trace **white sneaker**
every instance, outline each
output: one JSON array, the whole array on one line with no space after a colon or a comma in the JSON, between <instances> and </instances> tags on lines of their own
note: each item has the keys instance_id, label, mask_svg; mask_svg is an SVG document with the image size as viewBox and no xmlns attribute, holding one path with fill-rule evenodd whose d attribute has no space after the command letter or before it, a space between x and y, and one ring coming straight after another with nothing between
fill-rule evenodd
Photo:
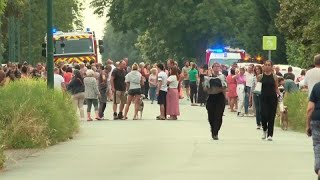
<instances>
[{"instance_id":1,"label":"white sneaker","mask_svg":"<svg viewBox=\"0 0 320 180\"><path fill-rule=\"evenodd\" d=\"M268 141L272 141L273 140L271 136L269 136L268 139Z\"/></svg>"},{"instance_id":2,"label":"white sneaker","mask_svg":"<svg viewBox=\"0 0 320 180\"><path fill-rule=\"evenodd\" d=\"M238 112L237 115L239 117L244 117L244 114L240 112Z\"/></svg>"},{"instance_id":3,"label":"white sneaker","mask_svg":"<svg viewBox=\"0 0 320 180\"><path fill-rule=\"evenodd\" d=\"M263 135L262 138L264 141L267 137L267 131L263 131Z\"/></svg>"}]
</instances>

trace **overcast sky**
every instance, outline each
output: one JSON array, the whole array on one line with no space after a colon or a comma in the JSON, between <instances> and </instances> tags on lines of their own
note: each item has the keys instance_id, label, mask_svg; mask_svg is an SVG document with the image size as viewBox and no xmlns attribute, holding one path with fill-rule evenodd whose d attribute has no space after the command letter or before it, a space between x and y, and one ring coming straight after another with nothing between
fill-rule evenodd
<instances>
[{"instance_id":1,"label":"overcast sky","mask_svg":"<svg viewBox=\"0 0 320 180\"><path fill-rule=\"evenodd\" d=\"M85 10L83 12L84 20L83 24L85 29L86 28L90 28L92 30L90 31L95 31L97 39L102 39L103 37L103 33L106 21L106 18L104 17L100 18L96 15L93 14L93 12L94 10L89 7L90 3L91 0L84 0L84 6Z\"/></svg>"}]
</instances>

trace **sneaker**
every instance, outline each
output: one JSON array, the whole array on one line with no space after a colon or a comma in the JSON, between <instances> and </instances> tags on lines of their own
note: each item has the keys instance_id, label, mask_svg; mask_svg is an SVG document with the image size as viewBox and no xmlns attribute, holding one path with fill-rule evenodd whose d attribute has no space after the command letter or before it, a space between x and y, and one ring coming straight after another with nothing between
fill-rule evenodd
<instances>
[{"instance_id":1,"label":"sneaker","mask_svg":"<svg viewBox=\"0 0 320 180\"><path fill-rule=\"evenodd\" d=\"M244 117L244 114L240 112L238 112L237 115L239 117Z\"/></svg>"},{"instance_id":2,"label":"sneaker","mask_svg":"<svg viewBox=\"0 0 320 180\"><path fill-rule=\"evenodd\" d=\"M119 112L118 117L118 119L122 119L123 117L123 116L122 112Z\"/></svg>"},{"instance_id":3,"label":"sneaker","mask_svg":"<svg viewBox=\"0 0 320 180\"><path fill-rule=\"evenodd\" d=\"M267 131L263 131L263 135L262 138L264 141L267 137Z\"/></svg>"},{"instance_id":4,"label":"sneaker","mask_svg":"<svg viewBox=\"0 0 320 180\"><path fill-rule=\"evenodd\" d=\"M257 130L260 130L261 128L261 126L259 124L257 127Z\"/></svg>"},{"instance_id":5,"label":"sneaker","mask_svg":"<svg viewBox=\"0 0 320 180\"><path fill-rule=\"evenodd\" d=\"M270 136L266 139L269 141L273 141L272 137Z\"/></svg>"},{"instance_id":6,"label":"sneaker","mask_svg":"<svg viewBox=\"0 0 320 180\"><path fill-rule=\"evenodd\" d=\"M119 119L117 114L116 111L113 115L113 119L115 120Z\"/></svg>"},{"instance_id":7,"label":"sneaker","mask_svg":"<svg viewBox=\"0 0 320 180\"><path fill-rule=\"evenodd\" d=\"M218 135L214 135L212 136L213 140L219 140Z\"/></svg>"}]
</instances>

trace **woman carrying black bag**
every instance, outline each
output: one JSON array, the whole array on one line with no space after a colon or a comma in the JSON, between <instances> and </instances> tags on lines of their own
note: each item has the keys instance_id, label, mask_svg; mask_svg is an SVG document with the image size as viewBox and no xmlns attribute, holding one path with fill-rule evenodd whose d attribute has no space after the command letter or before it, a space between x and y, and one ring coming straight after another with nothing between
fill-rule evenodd
<instances>
[{"instance_id":1,"label":"woman carrying black bag","mask_svg":"<svg viewBox=\"0 0 320 180\"><path fill-rule=\"evenodd\" d=\"M83 104L84 106L85 95L84 90L85 92L84 86L83 79L79 70L74 70L73 73L73 77L70 83L67 88L68 90L72 95L73 102L77 109L79 109L80 113L81 120L84 121L84 111Z\"/></svg>"},{"instance_id":2,"label":"woman carrying black bag","mask_svg":"<svg viewBox=\"0 0 320 180\"><path fill-rule=\"evenodd\" d=\"M214 63L212 69L212 77L205 77L204 88L204 90L208 92L208 97L206 107L208 115L208 119L211 127L211 132L213 140L218 140L218 134L222 124L222 120L225 107L226 99L225 95L226 89L227 84L226 83L225 76L222 74L220 74L220 69L221 67L219 63Z\"/></svg>"}]
</instances>

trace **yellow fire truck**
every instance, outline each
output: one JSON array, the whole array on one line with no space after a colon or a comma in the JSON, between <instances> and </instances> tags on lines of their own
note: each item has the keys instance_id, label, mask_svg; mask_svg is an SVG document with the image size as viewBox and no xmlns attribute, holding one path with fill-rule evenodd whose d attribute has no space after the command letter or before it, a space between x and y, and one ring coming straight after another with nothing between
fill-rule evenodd
<instances>
[{"instance_id":1,"label":"yellow fire truck","mask_svg":"<svg viewBox=\"0 0 320 180\"><path fill-rule=\"evenodd\" d=\"M53 32L54 52L54 63L58 63L62 62L68 64L76 63L80 63L85 61L89 62L91 61L98 62L98 48L101 55L104 51L103 40L99 40L97 43L96 37L94 31L86 30L88 31L75 31L69 32L55 31ZM46 36L45 38L45 43L42 44L43 49L41 55L46 56L47 54Z\"/></svg>"}]
</instances>

